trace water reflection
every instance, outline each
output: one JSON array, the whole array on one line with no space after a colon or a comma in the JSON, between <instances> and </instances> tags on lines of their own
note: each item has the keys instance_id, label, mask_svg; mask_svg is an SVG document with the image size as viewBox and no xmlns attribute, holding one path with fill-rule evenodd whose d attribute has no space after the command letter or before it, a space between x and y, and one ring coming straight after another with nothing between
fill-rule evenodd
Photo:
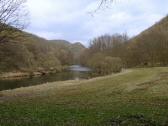
<instances>
[{"instance_id":1,"label":"water reflection","mask_svg":"<svg viewBox=\"0 0 168 126\"><path fill-rule=\"evenodd\" d=\"M92 70L90 68L79 66L81 65L73 65L69 67L70 71L79 72L90 72Z\"/></svg>"},{"instance_id":2,"label":"water reflection","mask_svg":"<svg viewBox=\"0 0 168 126\"><path fill-rule=\"evenodd\" d=\"M69 67L69 70L72 71L73 75L73 79L76 80L85 79L89 78L89 74L91 71L92 70L86 67L83 67L79 65L73 65Z\"/></svg>"}]
</instances>

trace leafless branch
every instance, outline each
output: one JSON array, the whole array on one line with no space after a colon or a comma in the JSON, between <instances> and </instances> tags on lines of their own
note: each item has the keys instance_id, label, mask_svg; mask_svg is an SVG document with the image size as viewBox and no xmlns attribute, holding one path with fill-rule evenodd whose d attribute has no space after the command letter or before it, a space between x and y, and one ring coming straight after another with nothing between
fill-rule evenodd
<instances>
[{"instance_id":1,"label":"leafless branch","mask_svg":"<svg viewBox=\"0 0 168 126\"><path fill-rule=\"evenodd\" d=\"M6 40L6 39L11 36L13 35L11 34L16 34L15 32L23 29L27 26L28 22L27 18L28 16L28 12L26 8L25 9L25 4L26 0L0 0L0 43L8 40ZM17 36L15 35L14 35L15 37Z\"/></svg>"},{"instance_id":2,"label":"leafless branch","mask_svg":"<svg viewBox=\"0 0 168 126\"><path fill-rule=\"evenodd\" d=\"M114 0L98 0L99 2L97 8L93 11L92 11L88 13L92 15L90 16L94 16L94 14L98 12L98 11L103 9L103 10L108 8L112 5L110 4L114 2Z\"/></svg>"}]
</instances>

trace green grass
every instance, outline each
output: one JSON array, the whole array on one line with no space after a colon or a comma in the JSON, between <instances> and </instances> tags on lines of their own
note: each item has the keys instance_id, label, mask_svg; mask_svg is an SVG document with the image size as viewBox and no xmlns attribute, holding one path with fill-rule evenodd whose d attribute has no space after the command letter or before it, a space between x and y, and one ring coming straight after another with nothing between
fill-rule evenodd
<instances>
[{"instance_id":1,"label":"green grass","mask_svg":"<svg viewBox=\"0 0 168 126\"><path fill-rule=\"evenodd\" d=\"M0 92L0 126L69 126L136 126L168 126L168 68L145 68L143 69L134 69L124 73L115 75L97 78L95 79L79 81L70 81L53 83L45 85L38 86L27 88L23 88L11 91L6 91Z\"/></svg>"}]
</instances>

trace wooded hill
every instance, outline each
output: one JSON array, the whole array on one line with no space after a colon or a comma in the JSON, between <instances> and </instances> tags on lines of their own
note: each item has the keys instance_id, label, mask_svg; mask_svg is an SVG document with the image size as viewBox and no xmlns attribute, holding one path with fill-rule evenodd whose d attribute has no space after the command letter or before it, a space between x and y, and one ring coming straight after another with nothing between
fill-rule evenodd
<instances>
[{"instance_id":1,"label":"wooded hill","mask_svg":"<svg viewBox=\"0 0 168 126\"><path fill-rule=\"evenodd\" d=\"M167 66L168 64L168 16L167 16L158 22L154 25L147 29L137 36L131 39L129 43L129 47L130 47L127 51L133 55L131 56L130 56L127 62L131 62L127 64L130 66L144 65L151 66Z\"/></svg>"},{"instance_id":2,"label":"wooded hill","mask_svg":"<svg viewBox=\"0 0 168 126\"><path fill-rule=\"evenodd\" d=\"M46 70L50 70L55 69L53 70L61 71L62 67L66 65L70 65L73 64L77 54L75 53L80 53L85 47L81 44L79 45L78 43L72 44L70 42L63 40L47 40L31 34L24 32L19 32L20 36L21 37L17 37L17 39L12 39L7 42L0 43L0 72L24 71L31 71ZM75 51L78 50L77 52Z\"/></svg>"},{"instance_id":3,"label":"wooded hill","mask_svg":"<svg viewBox=\"0 0 168 126\"><path fill-rule=\"evenodd\" d=\"M81 63L90 67L95 68L98 73L105 74L116 71L120 71L122 67L128 68L129 67L144 67L163 66L167 66L168 64L168 16L167 16L160 21L138 35L130 39L128 37L126 34L120 35L121 34L107 35L100 36L98 37L93 39L90 44L89 48L82 54Z\"/></svg>"},{"instance_id":4,"label":"wooded hill","mask_svg":"<svg viewBox=\"0 0 168 126\"><path fill-rule=\"evenodd\" d=\"M168 16L167 16L148 29L144 31L138 35L130 39L125 35L116 34L112 35L104 35L93 39L90 44L89 48L87 49L80 43L78 42L74 44L64 40L47 40L31 34L23 32L19 33L22 37L16 39L12 39L8 42L0 42L0 72L23 71L30 71L46 70L55 69L61 72L62 66L69 65L80 62L81 64L86 65L95 69L97 73L103 74L107 74L112 72L116 72L120 71L122 67L140 67L163 66L168 66Z\"/></svg>"}]
</instances>

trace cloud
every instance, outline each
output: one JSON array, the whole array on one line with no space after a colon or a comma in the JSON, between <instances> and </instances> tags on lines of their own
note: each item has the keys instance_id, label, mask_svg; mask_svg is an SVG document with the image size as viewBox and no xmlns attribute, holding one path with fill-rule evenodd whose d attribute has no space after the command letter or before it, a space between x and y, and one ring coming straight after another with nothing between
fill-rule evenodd
<instances>
[{"instance_id":1,"label":"cloud","mask_svg":"<svg viewBox=\"0 0 168 126\"><path fill-rule=\"evenodd\" d=\"M28 31L49 39L65 39L73 42L76 40L84 41L82 42L87 45L87 42L94 37L104 34L108 33L110 34L127 32L129 36L133 36L139 33L143 30L154 24L157 20L158 21L167 14L168 10L167 5L168 5L168 1L166 0L161 1L155 0L120 0L113 3L108 9L102 10L97 11L92 17L88 12L93 12L98 6L99 1L95 0L63 0L28 0L28 6L30 11L31 19L31 24L27 30Z\"/></svg>"}]
</instances>

